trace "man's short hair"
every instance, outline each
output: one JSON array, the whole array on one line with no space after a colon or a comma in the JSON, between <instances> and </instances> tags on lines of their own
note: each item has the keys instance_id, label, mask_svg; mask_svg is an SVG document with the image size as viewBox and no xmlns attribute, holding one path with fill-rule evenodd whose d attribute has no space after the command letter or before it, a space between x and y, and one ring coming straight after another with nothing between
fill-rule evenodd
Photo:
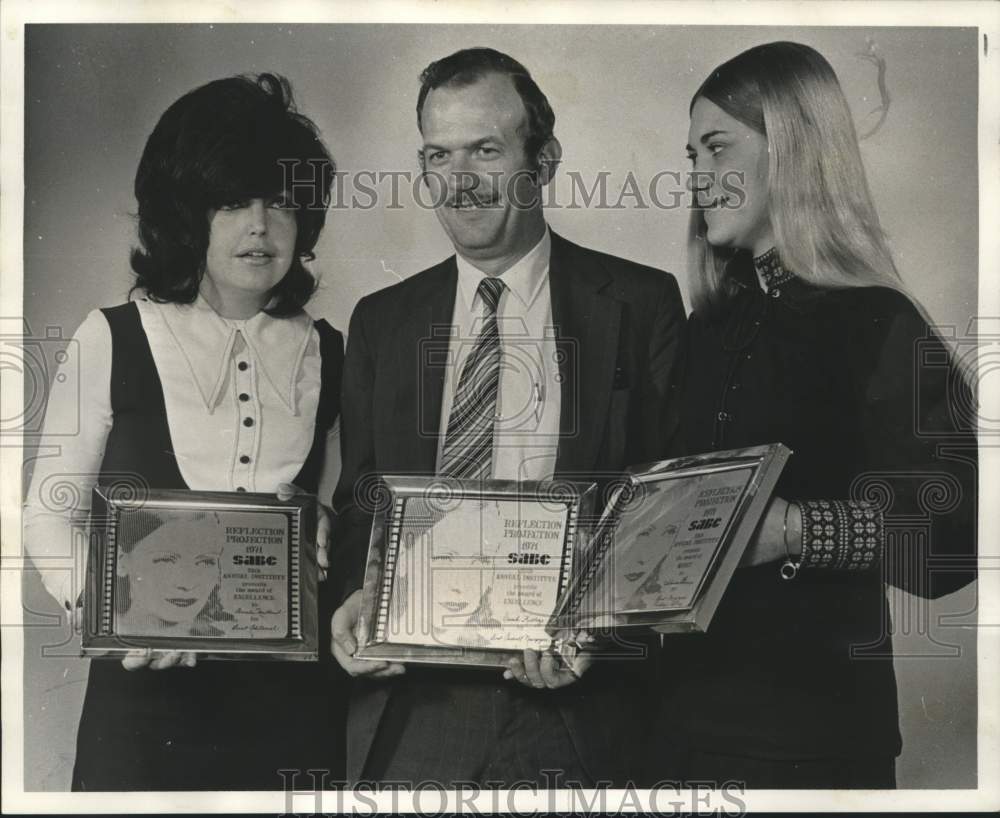
<instances>
[{"instance_id":1,"label":"man's short hair","mask_svg":"<svg viewBox=\"0 0 1000 818\"><path fill-rule=\"evenodd\" d=\"M509 76L524 105L527 115L528 132L525 138L525 153L532 162L537 162L538 155L542 148L554 135L555 116L546 97L523 65L508 55L490 48L479 47L460 50L428 65L420 74L421 85L416 106L418 125L422 133L421 115L427 95L431 90L444 86L460 87L470 85L492 73Z\"/></svg>"}]
</instances>

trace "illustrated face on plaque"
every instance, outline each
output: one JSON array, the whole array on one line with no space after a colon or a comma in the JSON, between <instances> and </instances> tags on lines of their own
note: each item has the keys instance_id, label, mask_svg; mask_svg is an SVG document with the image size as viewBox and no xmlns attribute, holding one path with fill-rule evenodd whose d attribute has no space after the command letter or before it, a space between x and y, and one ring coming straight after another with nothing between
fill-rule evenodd
<instances>
[{"instance_id":1,"label":"illustrated face on plaque","mask_svg":"<svg viewBox=\"0 0 1000 818\"><path fill-rule=\"evenodd\" d=\"M436 642L482 647L488 646L496 637L497 630L503 623L493 613L492 600L496 579L490 561L484 560L480 567L471 566L465 569L438 568L432 575L434 610L431 622Z\"/></svg>"},{"instance_id":2,"label":"illustrated face on plaque","mask_svg":"<svg viewBox=\"0 0 1000 818\"><path fill-rule=\"evenodd\" d=\"M139 511L127 514L123 519L124 536L119 536L116 595L119 632L125 635L157 635L161 634L222 635L216 624L227 620L219 600L221 580L222 543L197 536L202 520L190 517L171 520L168 513Z\"/></svg>"},{"instance_id":3,"label":"illustrated face on plaque","mask_svg":"<svg viewBox=\"0 0 1000 818\"><path fill-rule=\"evenodd\" d=\"M123 636L174 636L275 638L286 635L288 628L287 520L279 515L251 512L207 512L196 514L168 509L125 511L119 520L115 600L117 632Z\"/></svg>"},{"instance_id":4,"label":"illustrated face on plaque","mask_svg":"<svg viewBox=\"0 0 1000 818\"><path fill-rule=\"evenodd\" d=\"M537 505L525 507L516 500L464 500L446 512L430 510L422 499L410 499L404 516L389 622L389 638L395 643L516 649L547 646L551 640L544 628L558 595L567 509L559 507L549 510Z\"/></svg>"},{"instance_id":5,"label":"illustrated face on plaque","mask_svg":"<svg viewBox=\"0 0 1000 818\"><path fill-rule=\"evenodd\" d=\"M595 584L597 607L622 612L683 609L691 605L705 571L713 558L735 510L749 471L742 468L703 475L694 480L667 479L646 484L644 492L624 508L615 534L616 542L612 555ZM676 513L663 512L667 509L677 509Z\"/></svg>"}]
</instances>

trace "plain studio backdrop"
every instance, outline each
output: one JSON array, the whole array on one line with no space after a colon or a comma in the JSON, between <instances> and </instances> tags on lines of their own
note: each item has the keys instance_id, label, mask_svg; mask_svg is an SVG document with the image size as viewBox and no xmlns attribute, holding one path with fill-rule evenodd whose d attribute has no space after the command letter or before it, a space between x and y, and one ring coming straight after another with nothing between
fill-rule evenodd
<instances>
[{"instance_id":1,"label":"plain studio backdrop","mask_svg":"<svg viewBox=\"0 0 1000 818\"><path fill-rule=\"evenodd\" d=\"M322 285L308 310L345 331L356 300L449 256L451 249L432 212L413 203L419 139L414 115L419 73L429 62L464 47L484 45L508 52L528 66L556 111L556 132L565 151L547 216L553 228L575 241L674 272L687 296L684 206L666 207L681 192L690 96L712 67L754 44L783 39L810 44L826 56L840 77L861 134L875 126L883 100L875 54L883 60L890 107L880 129L861 143L871 187L901 273L934 320L961 343L976 312L978 279L977 36L975 29L860 28L363 25L28 25L27 29L25 106L24 315L35 338L70 337L90 309L124 302L132 282L127 256L135 241L133 179L142 148L160 114L183 93L214 79L238 73L276 71L291 80L299 108L318 124L345 178L343 198L329 216L312 268ZM892 590L904 750L897 767L900 788L976 786L975 586L930 604ZM67 790L88 663L33 572L25 584L25 789ZM589 191L604 176L607 194L585 206L574 176ZM388 173L400 180L395 203ZM36 412L42 395L25 395ZM658 178L655 202L648 188Z\"/></svg>"}]
</instances>

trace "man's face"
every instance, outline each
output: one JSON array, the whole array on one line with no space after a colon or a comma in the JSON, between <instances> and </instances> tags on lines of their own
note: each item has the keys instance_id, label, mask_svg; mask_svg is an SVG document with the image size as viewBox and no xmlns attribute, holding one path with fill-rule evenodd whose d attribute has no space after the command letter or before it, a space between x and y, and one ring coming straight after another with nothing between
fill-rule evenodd
<instances>
[{"instance_id":1,"label":"man's face","mask_svg":"<svg viewBox=\"0 0 1000 818\"><path fill-rule=\"evenodd\" d=\"M520 257L540 238L541 212L540 191L535 170L536 158L525 155L524 141L527 130L527 112L509 77L499 74L489 74L471 85L456 87L443 86L428 92L422 113L423 159L426 179L439 220L458 252L471 260L492 261Z\"/></svg>"}]
</instances>

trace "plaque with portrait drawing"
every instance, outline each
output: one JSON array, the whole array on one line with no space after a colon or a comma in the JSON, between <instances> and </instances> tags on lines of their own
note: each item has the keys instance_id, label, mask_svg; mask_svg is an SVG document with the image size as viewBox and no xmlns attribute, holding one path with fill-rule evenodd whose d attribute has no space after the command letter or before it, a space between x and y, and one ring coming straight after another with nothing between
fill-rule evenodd
<instances>
[{"instance_id":1,"label":"plaque with portrait drawing","mask_svg":"<svg viewBox=\"0 0 1000 818\"><path fill-rule=\"evenodd\" d=\"M580 629L599 630L635 625L650 626L661 632L704 632L764 513L790 451L780 443L668 460L634 467L614 490L591 536L587 551L551 623L551 634L571 634Z\"/></svg>"},{"instance_id":2,"label":"plaque with portrait drawing","mask_svg":"<svg viewBox=\"0 0 1000 818\"><path fill-rule=\"evenodd\" d=\"M571 576L593 505L593 484L566 482L465 481L437 478L384 476L384 502L375 515L363 588L362 610L358 625L358 658L439 664L501 666L528 647L542 651L554 646L546 627Z\"/></svg>"},{"instance_id":3,"label":"plaque with portrait drawing","mask_svg":"<svg viewBox=\"0 0 1000 818\"><path fill-rule=\"evenodd\" d=\"M302 494L283 501L266 494L158 490L115 492L100 486L94 489L82 649L87 656L120 656L128 650L192 651L201 658L314 661L318 659L316 532L316 498Z\"/></svg>"}]
</instances>

